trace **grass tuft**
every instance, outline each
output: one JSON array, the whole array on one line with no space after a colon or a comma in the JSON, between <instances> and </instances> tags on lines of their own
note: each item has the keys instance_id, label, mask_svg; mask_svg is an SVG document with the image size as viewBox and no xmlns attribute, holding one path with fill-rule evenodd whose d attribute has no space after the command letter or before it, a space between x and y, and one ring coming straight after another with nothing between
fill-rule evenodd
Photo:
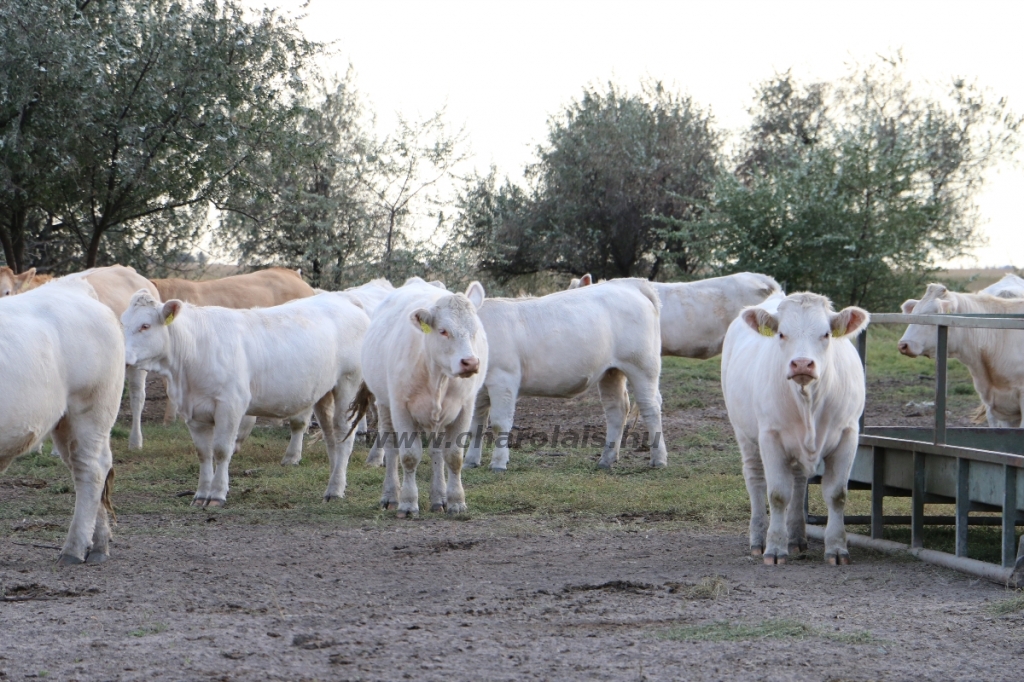
<instances>
[{"instance_id":1,"label":"grass tuft","mask_svg":"<svg viewBox=\"0 0 1024 682\"><path fill-rule=\"evenodd\" d=\"M986 609L991 615L1002 616L1012 614L1024 610L1024 592L1017 592L1011 598L990 604Z\"/></svg>"}]
</instances>

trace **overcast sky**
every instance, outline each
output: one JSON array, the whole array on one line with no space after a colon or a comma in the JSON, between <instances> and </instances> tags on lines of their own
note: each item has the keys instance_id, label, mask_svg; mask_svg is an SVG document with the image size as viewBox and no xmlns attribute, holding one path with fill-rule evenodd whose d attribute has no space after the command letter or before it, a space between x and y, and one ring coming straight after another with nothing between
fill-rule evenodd
<instances>
[{"instance_id":1,"label":"overcast sky","mask_svg":"<svg viewBox=\"0 0 1024 682\"><path fill-rule=\"evenodd\" d=\"M558 1L314 0L302 11L302 0L249 0L253 6L271 5L305 16L301 23L309 38L333 43L337 54L327 66L342 74L351 62L358 87L386 132L397 111L410 118L427 116L444 106L452 127L465 126L477 166L482 171L492 164L515 179L545 136L547 117L560 111L588 85L612 81L634 91L642 78L652 77L691 95L700 106L710 107L722 128L739 131L746 125L755 85L777 72L791 69L799 79L834 79L845 73L848 65L902 49L912 81L945 87L954 76L968 77L1006 98L1017 112L1024 111L1024 76L1021 52L1024 2L912 2L904 0L841 2L760 1L646 2ZM1019 201L1024 195L1024 163L992 173L979 200L988 245L975 252L979 266L1024 265L1024 220Z\"/></svg>"}]
</instances>

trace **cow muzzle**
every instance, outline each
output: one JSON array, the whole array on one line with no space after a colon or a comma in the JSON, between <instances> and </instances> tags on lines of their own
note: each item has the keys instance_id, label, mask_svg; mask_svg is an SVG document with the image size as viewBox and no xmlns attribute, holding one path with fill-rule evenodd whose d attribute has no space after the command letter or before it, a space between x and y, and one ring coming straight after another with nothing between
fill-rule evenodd
<instances>
[{"instance_id":1,"label":"cow muzzle","mask_svg":"<svg viewBox=\"0 0 1024 682\"><path fill-rule=\"evenodd\" d=\"M914 358L918 356L918 353L913 352L908 342L904 341L900 341L898 344L898 349L900 353L908 357Z\"/></svg>"},{"instance_id":2,"label":"cow muzzle","mask_svg":"<svg viewBox=\"0 0 1024 682\"><path fill-rule=\"evenodd\" d=\"M787 378L794 381L802 386L806 386L817 379L815 361L809 358L794 358L789 365L789 372Z\"/></svg>"},{"instance_id":3,"label":"cow muzzle","mask_svg":"<svg viewBox=\"0 0 1024 682\"><path fill-rule=\"evenodd\" d=\"M460 371L458 375L461 378L465 378L474 375L479 371L480 363L479 358L473 357L460 359L459 367Z\"/></svg>"}]
</instances>

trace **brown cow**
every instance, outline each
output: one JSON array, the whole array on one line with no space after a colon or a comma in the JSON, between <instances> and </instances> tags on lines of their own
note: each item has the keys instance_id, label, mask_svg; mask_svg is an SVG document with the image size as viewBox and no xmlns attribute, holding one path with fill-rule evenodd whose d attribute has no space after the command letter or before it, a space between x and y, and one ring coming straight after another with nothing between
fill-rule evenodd
<instances>
[{"instance_id":1,"label":"brown cow","mask_svg":"<svg viewBox=\"0 0 1024 682\"><path fill-rule=\"evenodd\" d=\"M275 267L255 272L206 281L195 281L175 278L151 280L158 290L162 301L175 299L201 306L218 306L232 308L272 307L295 299L312 296L317 292L303 281L299 273L289 269Z\"/></svg>"},{"instance_id":2,"label":"brown cow","mask_svg":"<svg viewBox=\"0 0 1024 682\"><path fill-rule=\"evenodd\" d=\"M51 280L52 275L35 275L36 269L32 268L20 274L15 274L11 268L6 266L0 266L0 297L18 294L35 288Z\"/></svg>"},{"instance_id":3,"label":"brown cow","mask_svg":"<svg viewBox=\"0 0 1024 682\"><path fill-rule=\"evenodd\" d=\"M239 309L274 306L296 299L313 296L317 292L303 281L299 272L284 268L274 267L251 273L204 281L197 281L175 278L150 280L159 292L159 299L163 301L179 300L201 306L217 306ZM164 423L171 423L177 418L172 400L167 400ZM248 432L243 429L242 441ZM251 429L251 422L246 428Z\"/></svg>"}]
</instances>

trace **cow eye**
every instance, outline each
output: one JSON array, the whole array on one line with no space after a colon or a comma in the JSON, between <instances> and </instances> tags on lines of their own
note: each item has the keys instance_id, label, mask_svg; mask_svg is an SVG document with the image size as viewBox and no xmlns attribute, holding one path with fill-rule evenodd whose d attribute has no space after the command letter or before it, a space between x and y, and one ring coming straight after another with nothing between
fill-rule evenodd
<instances>
[{"instance_id":1,"label":"cow eye","mask_svg":"<svg viewBox=\"0 0 1024 682\"><path fill-rule=\"evenodd\" d=\"M444 337L447 338L449 337L449 333L448 331L444 329L439 329L439 334Z\"/></svg>"},{"instance_id":2,"label":"cow eye","mask_svg":"<svg viewBox=\"0 0 1024 682\"><path fill-rule=\"evenodd\" d=\"M779 335L780 340L784 340L786 338L784 334L780 332Z\"/></svg>"},{"instance_id":3,"label":"cow eye","mask_svg":"<svg viewBox=\"0 0 1024 682\"><path fill-rule=\"evenodd\" d=\"M140 333L146 331L151 328L149 324L142 324L139 329Z\"/></svg>"}]
</instances>

